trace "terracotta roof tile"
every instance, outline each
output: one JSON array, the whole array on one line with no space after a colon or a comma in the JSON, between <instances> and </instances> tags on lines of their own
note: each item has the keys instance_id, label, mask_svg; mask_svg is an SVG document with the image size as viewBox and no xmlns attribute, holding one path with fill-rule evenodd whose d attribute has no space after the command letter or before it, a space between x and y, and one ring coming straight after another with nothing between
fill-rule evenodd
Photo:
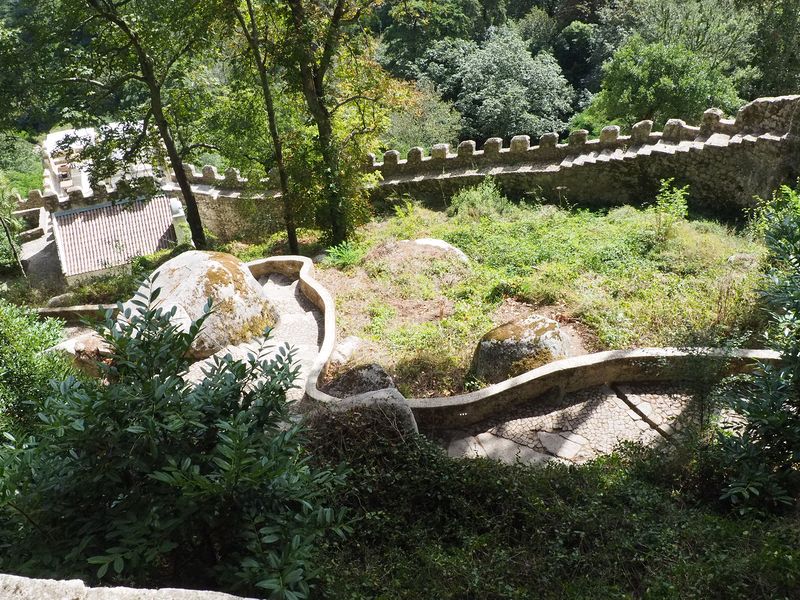
<instances>
[{"instance_id":1,"label":"terracotta roof tile","mask_svg":"<svg viewBox=\"0 0 800 600\"><path fill-rule=\"evenodd\" d=\"M160 195L146 202L137 201L127 203L107 204L54 214L56 243L63 273L67 276L89 273L130 263L133 258L151 253L168 247L175 239L169 199Z\"/></svg>"}]
</instances>

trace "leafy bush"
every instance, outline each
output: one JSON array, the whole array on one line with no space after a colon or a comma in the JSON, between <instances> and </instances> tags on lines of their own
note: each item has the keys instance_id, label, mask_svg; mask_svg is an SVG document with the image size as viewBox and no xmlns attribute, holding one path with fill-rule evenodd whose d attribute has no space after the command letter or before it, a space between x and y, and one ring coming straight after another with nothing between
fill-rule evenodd
<instances>
[{"instance_id":1,"label":"leafy bush","mask_svg":"<svg viewBox=\"0 0 800 600\"><path fill-rule=\"evenodd\" d=\"M61 340L61 326L57 321L51 320L40 321L35 313L27 309L13 306L0 298L0 430L20 431L28 428L33 420L35 413L34 407L40 404L50 391L49 380L65 375L68 370L68 362L58 355L44 352Z\"/></svg>"},{"instance_id":2,"label":"leafy bush","mask_svg":"<svg viewBox=\"0 0 800 600\"><path fill-rule=\"evenodd\" d=\"M386 148L398 151L404 158L410 148L418 146L428 149L439 143L456 144L461 126L461 117L451 104L441 100L430 82L418 83L418 90L404 109L390 114L390 126L383 139Z\"/></svg>"},{"instance_id":3,"label":"leafy bush","mask_svg":"<svg viewBox=\"0 0 800 600\"><path fill-rule=\"evenodd\" d=\"M32 189L40 189L43 184L43 170L41 158L36 150L35 146L22 138L6 134L0 133L0 173L6 177L12 189L16 189L23 197Z\"/></svg>"},{"instance_id":4,"label":"leafy bush","mask_svg":"<svg viewBox=\"0 0 800 600\"><path fill-rule=\"evenodd\" d=\"M763 294L768 307L770 322L767 339L770 346L782 354L783 362L780 366L762 365L754 375L734 381L727 396L735 410L745 418L744 426L732 435L722 438L731 475L723 496L742 510L787 507L797 503L800 492L800 346L800 194L784 185L769 203L763 204L756 216L756 228L763 229L771 263Z\"/></svg>"},{"instance_id":5,"label":"leafy bush","mask_svg":"<svg viewBox=\"0 0 800 600\"><path fill-rule=\"evenodd\" d=\"M490 179L486 179L479 185L461 190L452 197L448 213L462 220L480 220L486 218L497 218L503 216L513 215L517 207L503 195L494 181Z\"/></svg>"},{"instance_id":6,"label":"leafy bush","mask_svg":"<svg viewBox=\"0 0 800 600\"><path fill-rule=\"evenodd\" d=\"M22 228L20 223L11 214L16 208L15 189L0 169L0 274L17 272L20 268L17 259L20 249L17 234Z\"/></svg>"},{"instance_id":7,"label":"leafy bush","mask_svg":"<svg viewBox=\"0 0 800 600\"><path fill-rule=\"evenodd\" d=\"M485 139L493 136L508 137L519 134L527 134L535 138L547 132L560 131L566 127L566 117L571 109L574 91L565 78L556 60L548 52L541 52L533 58L515 30L497 29L477 51L464 57L460 67L461 87L454 105L463 115L465 124L463 135Z\"/></svg>"},{"instance_id":8,"label":"leafy bush","mask_svg":"<svg viewBox=\"0 0 800 600\"><path fill-rule=\"evenodd\" d=\"M85 385L71 376L55 385L51 397L36 404L43 422L35 437L7 438L0 454L0 527L3 550L0 554L0 569L27 574L74 576L107 583L217 587L289 599L308 597L313 568L309 561L318 536L329 529L342 534L341 515L323 504L323 499L342 479L331 470L311 468L302 447L302 427L289 416L285 395L297 375L292 352L283 347L269 360L264 349L242 361L227 357L214 361L199 384L188 383L186 352L203 324L204 316L184 332L169 320L174 313L151 308L158 291L135 302L140 312L125 311L125 323L117 324L109 316L99 332L111 348L111 360L99 364L106 385Z\"/></svg>"},{"instance_id":9,"label":"leafy bush","mask_svg":"<svg viewBox=\"0 0 800 600\"><path fill-rule=\"evenodd\" d=\"M365 249L353 241L346 241L328 249L325 262L330 265L343 270L349 269L359 263L365 254Z\"/></svg>"},{"instance_id":10,"label":"leafy bush","mask_svg":"<svg viewBox=\"0 0 800 600\"><path fill-rule=\"evenodd\" d=\"M660 181L660 189L654 205L649 208L654 219L654 231L656 243L662 245L673 235L676 223L685 219L688 215L687 199L689 186L677 187L673 186L674 177Z\"/></svg>"},{"instance_id":11,"label":"leafy bush","mask_svg":"<svg viewBox=\"0 0 800 600\"><path fill-rule=\"evenodd\" d=\"M650 597L657 598L709 598L794 597L800 577L797 519L770 518L759 522L722 515L702 501L705 457L687 466L690 455L628 451L579 467L532 468L519 465L505 465L486 459L452 460L429 439L408 436L361 416L353 422L329 423L323 434L316 436L315 456L326 465L346 460L353 470L339 501L352 508L361 533L357 543L326 543L320 556L323 572L320 598L416 598L568 599Z\"/></svg>"},{"instance_id":12,"label":"leafy bush","mask_svg":"<svg viewBox=\"0 0 800 600\"><path fill-rule=\"evenodd\" d=\"M697 122L704 110L711 106L717 106L729 112L734 111L741 102L737 96L733 81L727 77L709 60L680 45L669 45L661 42L647 43L639 37L632 37L603 67L602 89L593 99L592 106L597 114L605 114L608 120L618 120L630 126L643 119L653 120L655 128L662 128L668 118L681 118L691 122Z\"/></svg>"}]
</instances>

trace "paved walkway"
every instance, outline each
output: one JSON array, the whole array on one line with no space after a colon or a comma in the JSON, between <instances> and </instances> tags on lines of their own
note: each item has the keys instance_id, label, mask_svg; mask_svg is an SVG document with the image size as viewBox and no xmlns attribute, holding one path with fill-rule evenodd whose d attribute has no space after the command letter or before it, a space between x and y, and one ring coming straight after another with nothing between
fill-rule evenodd
<instances>
[{"instance_id":1,"label":"paved walkway","mask_svg":"<svg viewBox=\"0 0 800 600\"><path fill-rule=\"evenodd\" d=\"M51 218L48 214L46 219L43 219L44 225L44 232L42 236L22 244L20 256L31 285L35 287L43 287L59 289L65 286L58 256Z\"/></svg>"},{"instance_id":2,"label":"paved walkway","mask_svg":"<svg viewBox=\"0 0 800 600\"><path fill-rule=\"evenodd\" d=\"M300 366L300 373L295 383L297 387L287 392L287 400L302 400L307 379L318 353L323 336L323 314L300 292L298 280L275 273L259 280L276 313L277 321L268 342L269 350L266 358L274 357L279 349L287 345L295 351L295 364ZM265 339L260 337L252 341L227 348L216 355L223 355L229 353L236 359L246 360L248 353L256 353ZM202 378L202 371L213 363L213 357L192 364L189 375L190 379L196 381Z\"/></svg>"},{"instance_id":3,"label":"paved walkway","mask_svg":"<svg viewBox=\"0 0 800 600\"><path fill-rule=\"evenodd\" d=\"M483 456L511 463L518 461L535 464L556 460L578 464L612 451L621 442L627 441L651 444L668 439L687 422L691 395L685 386L677 385L636 383L594 387L567 395L561 400L553 397L543 397L494 417L467 430L446 432L441 439L452 457L472 457Z\"/></svg>"}]
</instances>

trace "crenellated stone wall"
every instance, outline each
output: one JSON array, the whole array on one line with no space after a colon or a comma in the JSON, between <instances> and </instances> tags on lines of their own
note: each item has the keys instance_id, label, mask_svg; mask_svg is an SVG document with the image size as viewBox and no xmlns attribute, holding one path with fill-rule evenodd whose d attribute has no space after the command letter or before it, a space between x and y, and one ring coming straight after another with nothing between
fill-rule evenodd
<instances>
[{"instance_id":1,"label":"crenellated stone wall","mask_svg":"<svg viewBox=\"0 0 800 600\"><path fill-rule=\"evenodd\" d=\"M214 166L206 166L201 169L186 163L185 169L195 197L204 227L222 241L237 239L246 241L259 240L283 228L280 194L268 180L260 182L264 188L264 192L257 192L247 189L248 180L242 177L237 169L229 169L221 176ZM59 193L52 185L46 186L44 191L32 190L29 194L27 201L20 204L20 208L30 209L42 207L49 213L94 205L110 201L127 199L126 193L113 184L104 183L87 191L74 187ZM155 182L163 194L181 199L180 188L171 178Z\"/></svg>"},{"instance_id":2,"label":"crenellated stone wall","mask_svg":"<svg viewBox=\"0 0 800 600\"><path fill-rule=\"evenodd\" d=\"M403 160L397 151L387 151L379 163L371 156L367 169L381 173L383 180L374 190L377 197L408 193L416 197L447 198L464 186L474 185L489 175L500 183L506 192L515 196L534 194L549 200L565 200L576 203L605 205L641 202L652 198L661 179L674 177L678 185L689 184L692 202L725 212L752 204L754 196L768 196L778 185L796 180L800 170L800 95L759 99L742 107L734 119L725 119L719 109L707 109L698 128L677 119L668 120L662 132L653 132L651 120L635 124L630 135L621 136L619 127L610 126L603 129L599 138L590 140L585 130L573 131L562 144L555 133L544 134L533 147L529 136L514 136L506 148L501 138L490 138L479 151L473 141L462 141L454 151L446 143L434 146L427 157L422 148L412 148Z\"/></svg>"},{"instance_id":3,"label":"crenellated stone wall","mask_svg":"<svg viewBox=\"0 0 800 600\"><path fill-rule=\"evenodd\" d=\"M370 190L375 200L407 193L416 198L446 200L460 189L492 176L511 197L535 196L544 200L603 206L651 201L662 179L673 177L677 185L690 185L690 200L695 206L708 208L718 213L735 212L754 203L754 196L766 197L781 184L795 182L800 174L800 95L758 99L741 108L734 119L726 119L719 109L706 110L697 128L678 119L668 120L662 132L652 132L652 121L637 122L629 135L620 135L619 126L604 127L598 139L590 139L585 129L571 132L564 144L555 133L544 134L534 146L528 136L514 136L507 147L501 138L489 138L479 151L474 141L462 141L454 151L446 144L435 145L427 156L423 148L412 148L404 160L396 150L387 151L380 163L370 154L366 170L380 173L382 180ZM222 240L258 240L283 228L279 196L275 175L252 186L235 168L220 174L214 166L185 166L205 228ZM112 183L88 190L77 187L60 190L51 173L46 176L45 192L34 190L20 208L44 207L51 212L113 200L121 193ZM165 194L180 198L180 190L171 177L157 183Z\"/></svg>"}]
</instances>

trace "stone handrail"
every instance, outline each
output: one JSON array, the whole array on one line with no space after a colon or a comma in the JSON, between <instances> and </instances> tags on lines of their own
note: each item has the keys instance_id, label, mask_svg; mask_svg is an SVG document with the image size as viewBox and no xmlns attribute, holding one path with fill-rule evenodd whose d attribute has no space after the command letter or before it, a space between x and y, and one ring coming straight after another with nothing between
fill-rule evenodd
<instances>
[{"instance_id":1,"label":"stone handrail","mask_svg":"<svg viewBox=\"0 0 800 600\"><path fill-rule=\"evenodd\" d=\"M407 430L417 431L417 424L406 400L396 389L386 389L350 397L344 399L335 397L321 391L318 385L328 367L336 342L335 302L329 292L313 278L314 265L309 258L301 256L275 256L246 263L256 280L274 272L298 279L301 292L323 313L323 339L317 356L309 374L305 389L306 397L332 411L346 411L360 407L390 408L394 416L402 420Z\"/></svg>"},{"instance_id":2,"label":"stone handrail","mask_svg":"<svg viewBox=\"0 0 800 600\"><path fill-rule=\"evenodd\" d=\"M556 361L477 391L450 397L407 399L419 425L425 429L456 429L480 422L497 413L554 391L561 397L568 393L612 382L692 380L702 368L697 362L725 361L725 373L743 372L759 363L778 363L781 359L780 354L771 350L745 350L651 348L600 352Z\"/></svg>"},{"instance_id":3,"label":"stone handrail","mask_svg":"<svg viewBox=\"0 0 800 600\"><path fill-rule=\"evenodd\" d=\"M405 398L397 389L389 388L342 399L322 392L318 386L329 365L336 341L335 304L329 292L313 278L314 265L310 259L300 256L276 256L247 263L256 279L275 272L299 279L301 292L325 315L323 341L307 382L305 391L308 398L336 410L346 410L353 406L371 406L389 403L406 412L409 408L412 415L408 422L426 429L457 428L477 423L497 412L531 400L551 390L558 390L559 395L614 381L666 381L691 378L687 373L687 366L696 367L695 361L726 361L726 372L739 372L750 368L757 363L776 363L780 361L780 354L771 350L744 350L649 348L600 352L553 362L515 377L471 393L449 397L431 398Z\"/></svg>"}]
</instances>

